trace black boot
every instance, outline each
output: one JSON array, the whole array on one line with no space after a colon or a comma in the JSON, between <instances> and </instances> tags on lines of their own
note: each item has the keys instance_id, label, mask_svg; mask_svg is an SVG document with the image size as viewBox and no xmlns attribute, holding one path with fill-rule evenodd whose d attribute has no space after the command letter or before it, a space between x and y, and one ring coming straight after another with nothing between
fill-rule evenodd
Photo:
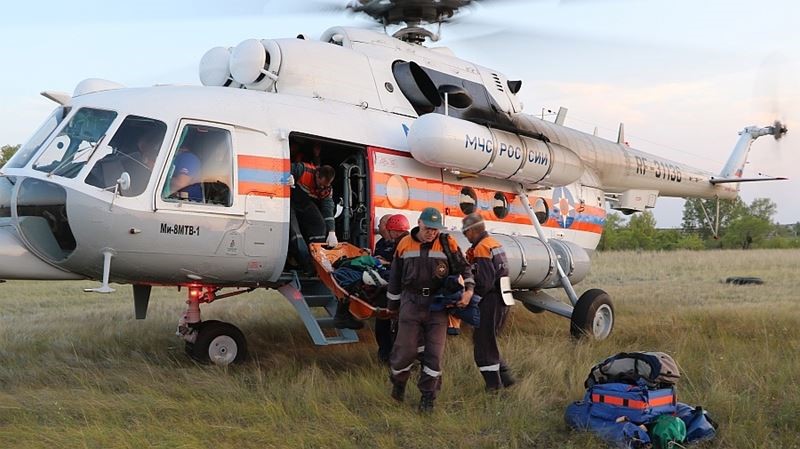
<instances>
[{"instance_id":1,"label":"black boot","mask_svg":"<svg viewBox=\"0 0 800 449\"><path fill-rule=\"evenodd\" d=\"M352 329L356 330L364 328L364 323L355 319L349 311L349 304L346 302L340 302L337 306L336 312L334 318L334 326L338 329Z\"/></svg>"},{"instance_id":2,"label":"black boot","mask_svg":"<svg viewBox=\"0 0 800 449\"><path fill-rule=\"evenodd\" d=\"M498 371L481 371L481 374L484 379L486 385L485 387L487 392L494 392L500 390L503 386L500 375Z\"/></svg>"},{"instance_id":3,"label":"black boot","mask_svg":"<svg viewBox=\"0 0 800 449\"><path fill-rule=\"evenodd\" d=\"M405 383L401 383L392 381L393 384L391 394L391 398L399 402L403 402L405 393L406 385Z\"/></svg>"},{"instance_id":4,"label":"black boot","mask_svg":"<svg viewBox=\"0 0 800 449\"><path fill-rule=\"evenodd\" d=\"M516 379L513 376L509 367L505 366L501 366L499 373L500 378L502 382L502 387L508 388L512 386L516 383Z\"/></svg>"},{"instance_id":5,"label":"black boot","mask_svg":"<svg viewBox=\"0 0 800 449\"><path fill-rule=\"evenodd\" d=\"M418 407L418 411L423 414L429 414L433 412L434 408L434 398L432 393L423 393L421 397L420 402Z\"/></svg>"}]
</instances>

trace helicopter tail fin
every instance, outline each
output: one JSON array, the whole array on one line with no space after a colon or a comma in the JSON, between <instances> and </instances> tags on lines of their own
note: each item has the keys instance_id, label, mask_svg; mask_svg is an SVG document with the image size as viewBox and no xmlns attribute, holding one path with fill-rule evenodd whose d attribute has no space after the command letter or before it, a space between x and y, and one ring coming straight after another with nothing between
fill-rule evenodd
<instances>
[{"instance_id":1,"label":"helicopter tail fin","mask_svg":"<svg viewBox=\"0 0 800 449\"><path fill-rule=\"evenodd\" d=\"M742 179L743 170L746 163L753 142L758 138L767 135L773 135L776 140L783 136L786 132L786 128L777 121L773 126L763 127L750 126L739 132L740 137L726 163L720 173L718 177L714 178L715 182L711 183L738 182L765 180L777 180L786 178L754 178Z\"/></svg>"}]
</instances>

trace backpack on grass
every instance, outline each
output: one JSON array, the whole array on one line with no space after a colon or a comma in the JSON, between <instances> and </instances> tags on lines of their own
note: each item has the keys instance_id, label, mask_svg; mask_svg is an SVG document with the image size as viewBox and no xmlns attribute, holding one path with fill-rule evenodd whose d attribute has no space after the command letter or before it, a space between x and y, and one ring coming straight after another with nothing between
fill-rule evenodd
<instances>
[{"instance_id":1,"label":"backpack on grass","mask_svg":"<svg viewBox=\"0 0 800 449\"><path fill-rule=\"evenodd\" d=\"M584 384L587 389L596 384L613 383L621 383L636 384L643 381L651 388L659 388L673 386L680 377L680 372L676 362L668 354L661 352L631 352L627 353L619 353L606 359L592 368L589 375Z\"/></svg>"}]
</instances>

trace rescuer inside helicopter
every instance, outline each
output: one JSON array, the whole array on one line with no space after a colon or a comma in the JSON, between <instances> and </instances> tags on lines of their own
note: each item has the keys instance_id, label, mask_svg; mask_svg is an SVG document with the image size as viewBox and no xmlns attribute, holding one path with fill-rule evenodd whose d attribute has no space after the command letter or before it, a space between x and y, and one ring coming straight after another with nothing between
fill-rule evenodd
<instances>
[{"instance_id":1,"label":"rescuer inside helicopter","mask_svg":"<svg viewBox=\"0 0 800 449\"><path fill-rule=\"evenodd\" d=\"M442 214L435 208L430 207L423 210L418 221L418 227L414 229L398 243L393 262L387 294L389 310L399 310L398 330L390 360L390 378L393 385L391 397L399 402L404 400L406 384L418 355L418 349L421 339L425 348L422 355L422 370L418 383L418 388L422 394L419 406L420 412L428 413L433 410L435 399L441 387L441 368L447 332L449 312L445 310L431 311L431 305L435 295L449 276L454 275L459 277L465 288L458 306L463 307L470 303L475 283L468 264L463 264L458 273L452 273L447 253L460 254L460 249L453 237L439 238L439 233L444 227ZM449 246L443 247L443 240Z\"/></svg>"},{"instance_id":2,"label":"rescuer inside helicopter","mask_svg":"<svg viewBox=\"0 0 800 449\"><path fill-rule=\"evenodd\" d=\"M291 171L295 184L291 192L290 239L289 254L308 276L316 275L307 244L325 242L330 248L339 244L335 232L335 207L332 197L332 184L336 171L329 165L318 165L308 162L292 162ZM334 327L341 329L360 329L364 326L363 322L355 319L349 311L349 302L343 301L338 304L334 318Z\"/></svg>"},{"instance_id":3,"label":"rescuer inside helicopter","mask_svg":"<svg viewBox=\"0 0 800 449\"><path fill-rule=\"evenodd\" d=\"M313 273L313 268L308 250L308 244L324 242L331 247L339 244L335 232L335 222L334 218L335 206L332 197L332 185L335 175L334 169L328 165L317 166L307 162L296 162L291 164L291 171L295 184L291 193L290 244L290 252L294 258L305 270L309 274Z\"/></svg>"},{"instance_id":4,"label":"rescuer inside helicopter","mask_svg":"<svg viewBox=\"0 0 800 449\"><path fill-rule=\"evenodd\" d=\"M467 252L466 257L472 268L475 281L475 292L482 297L479 306L481 319L480 324L473 332L474 359L485 382L487 391L493 391L512 386L515 382L505 361L501 358L497 342L497 334L504 324L508 311L508 307L503 300L500 285L500 279L508 274L508 262L501 244L487 233L483 218L477 214L471 214L462 219L462 231L472 245Z\"/></svg>"}]
</instances>

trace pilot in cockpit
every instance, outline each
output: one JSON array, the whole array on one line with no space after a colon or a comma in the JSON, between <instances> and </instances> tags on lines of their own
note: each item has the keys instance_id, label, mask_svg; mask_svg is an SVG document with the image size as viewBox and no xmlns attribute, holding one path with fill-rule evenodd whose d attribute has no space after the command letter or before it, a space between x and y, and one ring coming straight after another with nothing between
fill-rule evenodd
<instances>
[{"instance_id":1,"label":"pilot in cockpit","mask_svg":"<svg viewBox=\"0 0 800 449\"><path fill-rule=\"evenodd\" d=\"M170 181L170 188L171 196L178 199L196 202L203 202L203 194L201 182L201 174L203 165L201 160L192 150L188 145L184 145L179 148L178 153L173 161L174 167L172 177Z\"/></svg>"},{"instance_id":2,"label":"pilot in cockpit","mask_svg":"<svg viewBox=\"0 0 800 449\"><path fill-rule=\"evenodd\" d=\"M91 170L86 180L88 184L105 189L114 186L122 173L126 172L130 175L131 181L130 188L119 194L130 197L137 196L144 191L150 179L164 136L165 128L157 126L141 126L124 128L124 124L118 134L111 141L109 146L113 151L100 159Z\"/></svg>"},{"instance_id":3,"label":"pilot in cockpit","mask_svg":"<svg viewBox=\"0 0 800 449\"><path fill-rule=\"evenodd\" d=\"M136 150L126 156L131 156L121 162L131 177L131 192L140 192L144 190L151 176L159 150L161 145L162 137L157 131L151 131L141 134L137 140Z\"/></svg>"}]
</instances>

